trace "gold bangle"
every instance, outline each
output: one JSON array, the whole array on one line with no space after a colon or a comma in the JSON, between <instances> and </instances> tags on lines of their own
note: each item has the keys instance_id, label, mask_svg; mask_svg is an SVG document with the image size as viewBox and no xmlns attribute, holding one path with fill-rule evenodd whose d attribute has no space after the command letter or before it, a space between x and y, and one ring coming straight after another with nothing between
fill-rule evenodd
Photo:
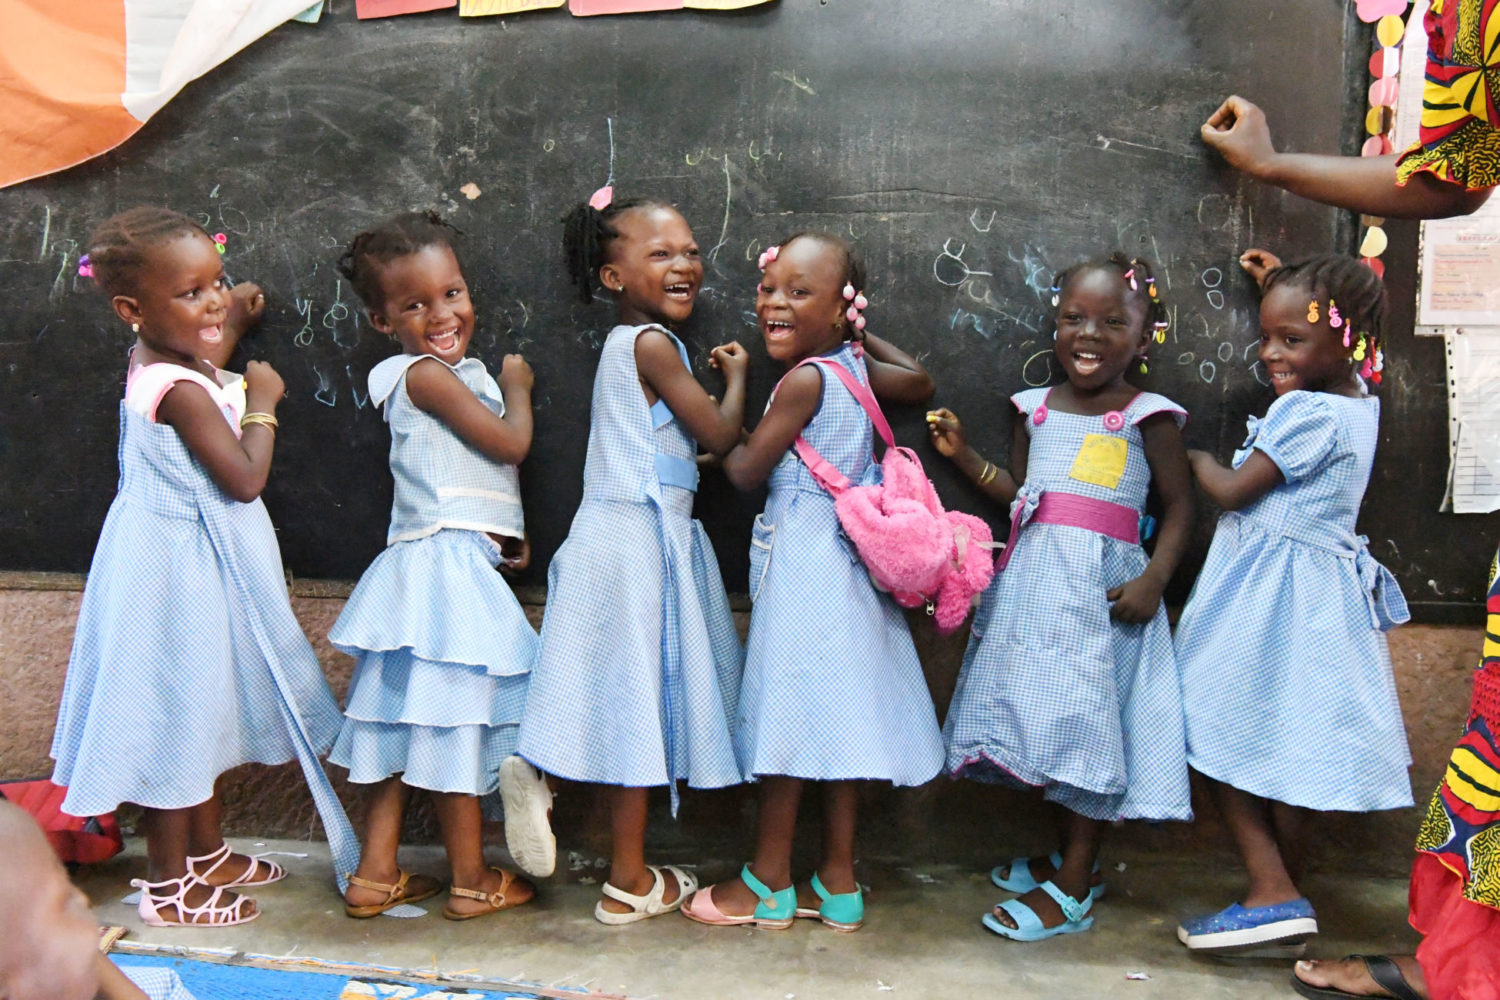
<instances>
[{"instance_id":1,"label":"gold bangle","mask_svg":"<svg viewBox=\"0 0 1500 1000\"><path fill-rule=\"evenodd\" d=\"M979 485L987 485L993 481L999 472L998 467L986 459L985 466L978 480Z\"/></svg>"},{"instance_id":2,"label":"gold bangle","mask_svg":"<svg viewBox=\"0 0 1500 1000\"><path fill-rule=\"evenodd\" d=\"M272 430L273 434L279 425L277 418L270 413L255 411L245 413L240 422L242 430L250 425L257 424L265 425Z\"/></svg>"}]
</instances>

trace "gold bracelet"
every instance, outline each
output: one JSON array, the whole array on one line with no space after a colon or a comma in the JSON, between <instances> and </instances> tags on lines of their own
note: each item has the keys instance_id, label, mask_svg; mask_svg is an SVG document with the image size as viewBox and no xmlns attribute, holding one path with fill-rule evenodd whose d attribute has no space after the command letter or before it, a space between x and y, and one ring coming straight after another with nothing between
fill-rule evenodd
<instances>
[{"instance_id":1,"label":"gold bracelet","mask_svg":"<svg viewBox=\"0 0 1500 1000\"><path fill-rule=\"evenodd\" d=\"M978 480L979 485L987 485L993 481L999 472L998 467L986 459L985 466Z\"/></svg>"},{"instance_id":2,"label":"gold bracelet","mask_svg":"<svg viewBox=\"0 0 1500 1000\"><path fill-rule=\"evenodd\" d=\"M240 422L242 429L254 424L263 424L272 430L273 434L279 425L277 418L270 413L255 411L245 413Z\"/></svg>"}]
</instances>

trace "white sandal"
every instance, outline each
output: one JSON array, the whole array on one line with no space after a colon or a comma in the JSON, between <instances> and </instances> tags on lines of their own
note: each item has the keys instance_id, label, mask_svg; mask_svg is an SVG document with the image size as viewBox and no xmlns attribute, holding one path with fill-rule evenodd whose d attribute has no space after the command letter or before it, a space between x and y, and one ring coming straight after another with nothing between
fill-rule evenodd
<instances>
[{"instance_id":1,"label":"white sandal","mask_svg":"<svg viewBox=\"0 0 1500 1000\"><path fill-rule=\"evenodd\" d=\"M624 891L606 881L601 887L602 895L630 906L633 911L626 913L618 913L605 908L602 900L596 904L594 915L599 922L613 926L625 925L678 910L683 904L699 887L696 877L674 865L656 866L647 865L647 869L653 874L653 885L650 891L643 895L635 895ZM665 881L662 874L663 870L670 873L678 884L678 897L670 903L663 902L665 891Z\"/></svg>"},{"instance_id":2,"label":"white sandal","mask_svg":"<svg viewBox=\"0 0 1500 1000\"><path fill-rule=\"evenodd\" d=\"M138 912L143 922L152 927L203 927L230 926L246 923L259 917L261 913L258 909L248 915L243 913L246 903L254 904L249 897L235 894L226 887L209 886L190 873L178 878L152 883L142 879L132 879L131 884L141 890ZM197 884L211 889L211 893L204 903L193 907L185 902L186 893ZM159 908L176 907L179 919L170 921L160 915ZM233 902L220 904L225 892L236 896ZM177 885L177 890L168 896L157 891ZM203 915L208 915L206 920L196 919Z\"/></svg>"},{"instance_id":3,"label":"white sandal","mask_svg":"<svg viewBox=\"0 0 1500 1000\"><path fill-rule=\"evenodd\" d=\"M499 771L499 788L504 806L504 823L507 846L517 865L530 876L544 878L553 874L556 862L556 840L550 825L550 812L553 797L545 777L522 757L512 755L502 762Z\"/></svg>"},{"instance_id":4,"label":"white sandal","mask_svg":"<svg viewBox=\"0 0 1500 1000\"><path fill-rule=\"evenodd\" d=\"M275 883L286 877L286 871L278 864L254 855L248 855L252 863L240 876L233 880L222 884L224 888L255 887ZM233 852L226 841L221 847L207 855L185 858L189 873L201 881L207 882L214 871L231 858ZM268 873L264 877L256 878L252 876L264 866ZM208 864L207 870L200 871L196 867L200 864Z\"/></svg>"}]
</instances>

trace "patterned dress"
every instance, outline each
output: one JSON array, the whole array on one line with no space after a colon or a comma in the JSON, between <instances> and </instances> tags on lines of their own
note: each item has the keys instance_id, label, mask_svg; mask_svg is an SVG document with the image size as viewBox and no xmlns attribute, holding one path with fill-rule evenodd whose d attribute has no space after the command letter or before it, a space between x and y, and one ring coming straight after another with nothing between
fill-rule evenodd
<instances>
[{"instance_id":1,"label":"patterned dress","mask_svg":"<svg viewBox=\"0 0 1500 1000\"><path fill-rule=\"evenodd\" d=\"M1146 624L1111 621L1106 592L1141 575L1149 561L1141 546L1088 528L1061 523L1029 523L1048 493L1118 504L1137 515L1143 512L1151 476L1138 423L1156 413L1170 413L1180 426L1187 416L1174 402L1153 393L1139 393L1124 410L1096 417L1047 409L1048 389L1032 389L1011 398L1025 420L1029 439L1027 478L1012 506L1013 522L1020 524L1007 566L997 574L981 600L945 727L949 772L956 776L1023 787L1043 787L1045 798L1094 820L1191 818L1180 691L1164 607Z\"/></svg>"},{"instance_id":2,"label":"patterned dress","mask_svg":"<svg viewBox=\"0 0 1500 1000\"><path fill-rule=\"evenodd\" d=\"M1491 562L1482 662L1476 674L1468 722L1451 756L1443 781L1433 796L1416 845L1418 853L1410 883L1410 924L1425 937L1417 951L1431 997L1480 998L1493 996L1500 979L1500 555Z\"/></svg>"},{"instance_id":3,"label":"patterned dress","mask_svg":"<svg viewBox=\"0 0 1500 1000\"><path fill-rule=\"evenodd\" d=\"M371 784L400 773L405 784L437 791L481 795L496 791L500 763L515 751L519 723L524 710L536 636L514 594L496 569L502 553L487 533L524 537L517 470L478 453L440 420L414 406L407 391L406 372L425 355L398 355L377 365L370 375L370 399L382 408L393 437L389 461L396 484L388 545L363 575L330 634L331 643L357 659L344 721L329 761L349 769L351 782ZM469 357L450 369L497 416L505 415L501 392L480 361Z\"/></svg>"},{"instance_id":4,"label":"patterned dress","mask_svg":"<svg viewBox=\"0 0 1500 1000\"><path fill-rule=\"evenodd\" d=\"M154 422L158 403L177 381L192 381L209 392L237 433L245 404L240 376L220 372L220 383L175 364L133 367L121 407L120 484L100 536L84 593L51 752L57 763L52 780L69 788L63 810L81 816L107 813L124 801L161 809L186 808L210 799L218 775L242 763L280 764L296 758L302 763L337 855L358 847L316 758L332 744L341 719L316 657L292 612L274 530L260 499L245 504L224 495L171 426Z\"/></svg>"},{"instance_id":5,"label":"patterned dress","mask_svg":"<svg viewBox=\"0 0 1500 1000\"><path fill-rule=\"evenodd\" d=\"M903 614L889 596L878 592L838 521L832 496L815 480L794 450L789 449L770 475L767 508L756 520L752 541L750 591L754 600L736 734L739 762L745 776L783 775L815 780L878 779L901 785L920 785L939 774L942 763L942 742L931 697ZM879 469L872 459L872 428L865 410L840 381L815 366L824 379L820 407L802 433L811 445L853 483L872 481ZM868 384L864 363L847 344L828 356Z\"/></svg>"},{"instance_id":6,"label":"patterned dress","mask_svg":"<svg viewBox=\"0 0 1500 1000\"><path fill-rule=\"evenodd\" d=\"M1249 418L1249 436L1232 461L1237 468L1257 449L1276 464L1286 481L1240 511L1224 513L1178 626L1175 645L1182 676L1190 765L1205 775L1261 797L1319 810L1367 811L1411 806L1407 742L1383 631L1410 618L1396 580L1369 553L1366 539L1353 533L1377 445L1379 400L1294 390L1274 400L1264 419Z\"/></svg>"},{"instance_id":7,"label":"patterned dress","mask_svg":"<svg viewBox=\"0 0 1500 1000\"><path fill-rule=\"evenodd\" d=\"M684 779L693 787L721 787L741 781L730 734L744 657L717 562L703 526L690 516L697 484L696 445L663 400L648 406L636 369L636 338L649 327L617 326L607 336L595 378L583 498L568 536L549 566L547 603L518 752L541 770L569 779L635 787L673 785Z\"/></svg>"},{"instance_id":8,"label":"patterned dress","mask_svg":"<svg viewBox=\"0 0 1500 1000\"><path fill-rule=\"evenodd\" d=\"M1398 183L1405 185L1415 173L1426 171L1447 182L1458 184L1471 191L1500 185L1500 50L1500 0L1433 0L1423 22L1429 39L1419 138L1398 160Z\"/></svg>"}]
</instances>

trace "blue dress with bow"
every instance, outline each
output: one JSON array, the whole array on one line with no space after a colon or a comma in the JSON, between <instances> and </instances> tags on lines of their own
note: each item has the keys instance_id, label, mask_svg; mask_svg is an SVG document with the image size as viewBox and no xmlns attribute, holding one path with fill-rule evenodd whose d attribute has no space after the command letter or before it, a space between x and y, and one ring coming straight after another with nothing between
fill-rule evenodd
<instances>
[{"instance_id":1,"label":"blue dress with bow","mask_svg":"<svg viewBox=\"0 0 1500 1000\"><path fill-rule=\"evenodd\" d=\"M1319 810L1370 811L1412 805L1408 769L1411 762L1384 631L1410 618L1399 586L1354 530L1378 441L1379 401L1296 389L1275 400L1263 419L1250 418L1248 438L1232 460L1236 469L1257 449L1276 463L1286 481L1256 501L1220 518L1210 551L1181 618L1174 645L1182 674L1190 765L1207 776L1262 797Z\"/></svg>"}]
</instances>

